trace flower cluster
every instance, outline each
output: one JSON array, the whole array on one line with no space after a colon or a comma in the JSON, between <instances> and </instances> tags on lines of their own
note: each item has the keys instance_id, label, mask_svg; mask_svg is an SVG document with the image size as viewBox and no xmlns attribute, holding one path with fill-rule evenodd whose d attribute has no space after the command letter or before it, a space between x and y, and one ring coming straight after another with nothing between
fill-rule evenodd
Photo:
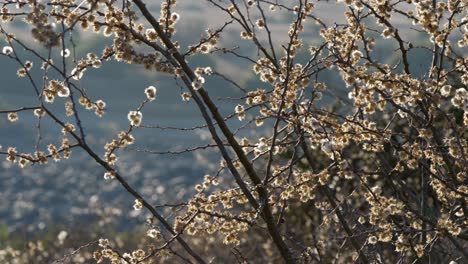
<instances>
[{"instance_id":1,"label":"flower cluster","mask_svg":"<svg viewBox=\"0 0 468 264\"><path fill-rule=\"evenodd\" d=\"M56 80L51 80L48 85L43 91L44 97L46 102L51 103L53 103L56 97L56 96L63 97L67 97L70 95L70 91L68 87L66 87L63 83Z\"/></svg>"},{"instance_id":2,"label":"flower cluster","mask_svg":"<svg viewBox=\"0 0 468 264\"><path fill-rule=\"evenodd\" d=\"M149 87L145 89L145 93L148 100L151 101L155 100L156 98L156 88L153 86L149 86Z\"/></svg>"},{"instance_id":3,"label":"flower cluster","mask_svg":"<svg viewBox=\"0 0 468 264\"><path fill-rule=\"evenodd\" d=\"M339 0L331 8L341 5L345 10L340 23L315 10L313 1L207 1L220 17L225 14L226 22L217 29L210 28L200 34L201 39L186 47L176 40L176 29L181 18L176 0L161 1L158 18L142 0L122 1L36 1L4 1L0 14L3 24L20 17L31 26L33 37L54 55L60 43L61 64L55 62L5 30L2 23L0 33L6 40L0 58L17 62L17 75L31 81L37 98L36 105L0 111L11 122L25 120L29 111L37 117L39 123L52 121L62 129L61 144L39 136L35 153L21 153L19 145L0 152L11 163L25 168L28 164L44 164L70 157L71 148L79 147L105 169L104 179L123 186L135 198L131 215L137 216L145 206L151 214L140 240L130 252L119 252L124 245L101 238L93 255L95 261L138 263L142 262L202 259L209 255L231 260L216 249L232 247L238 260L255 263L263 261L365 263L384 261L398 263L424 261L429 258L442 262L464 257L463 243L466 238L465 202L468 191L466 172L468 149L466 130L468 123L468 60L463 56L468 40L467 34L466 3L460 0L432 1ZM156 86L144 88L144 99L127 116L130 126L103 144L105 153L102 157L93 149L99 141L86 128L82 107L103 118L108 106L104 100L96 100L80 83L88 70L96 71L108 60L142 66L145 70L168 74L181 86L181 98L185 103L194 97L193 106L201 109L206 125L192 128L155 128L193 132L206 128L214 142L181 151L153 152L160 154L188 153L216 147L222 158L218 165L197 152L194 157L205 164L209 174L192 180L197 182L177 198L188 200L175 205L170 204L154 207L145 197L153 191L145 185L141 195L125 177L118 154L134 142L142 123L144 107L158 97ZM73 40L62 37L78 29L102 34L112 44L95 53L80 53ZM230 97L231 115L208 92L216 77L236 88L237 97ZM243 63L240 72L229 71L230 67L220 67L218 61L229 55ZM195 56L213 61L215 66L193 66ZM17 53L17 47L24 47L34 59L23 59ZM33 63L39 60L43 75L38 83ZM43 102L52 103L62 96L65 104L60 108ZM243 41L233 46L222 42L240 37ZM58 236L59 243L68 242L66 232ZM255 247L255 255L243 250ZM249 81L239 80L238 76L249 76ZM416 58L422 52L429 60ZM195 1L189 5L204 5Z\"/></svg>"},{"instance_id":4,"label":"flower cluster","mask_svg":"<svg viewBox=\"0 0 468 264\"><path fill-rule=\"evenodd\" d=\"M143 116L141 112L139 111L130 111L127 116L127 117L130 122L131 126L140 126L142 121L142 116Z\"/></svg>"}]
</instances>

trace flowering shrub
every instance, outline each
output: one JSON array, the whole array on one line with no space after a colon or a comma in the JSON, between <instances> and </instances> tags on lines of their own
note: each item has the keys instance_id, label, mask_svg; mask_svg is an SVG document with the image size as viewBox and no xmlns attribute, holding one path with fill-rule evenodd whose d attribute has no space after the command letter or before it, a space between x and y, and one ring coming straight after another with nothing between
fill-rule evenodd
<instances>
[{"instance_id":1,"label":"flowering shrub","mask_svg":"<svg viewBox=\"0 0 468 264\"><path fill-rule=\"evenodd\" d=\"M10 122L17 122L24 115L34 115L38 120L51 119L61 130L61 146L40 142L35 152L25 153L2 138L3 148L0 153L10 162L23 167L71 158L73 149L81 149L106 171L104 178L118 183L134 198L133 210L147 210L150 214L146 242L129 251L112 242L112 237L99 239L94 245L94 254L85 255L99 263L105 260L115 263L232 262L340 263L461 262L467 258L467 180L468 68L466 47L468 43L467 1L458 0L439 1L417 0L347 0L333 3L303 0L289 1L250 0L240 1L200 1L199 5L217 9L218 27L207 29L197 43L183 47L177 39L177 24L185 18L178 12L176 0L162 1L158 12L147 8L150 1L136 0L24 0L6 0L2 2L0 31L7 44L3 47L0 59L18 62L18 78L26 78L35 94L36 104L0 111ZM100 147L88 144L85 131L87 122L82 113L87 109L105 120L108 108L104 98L94 98L79 83L87 77L87 69L98 68L112 60L133 65L143 65L146 70L172 76L181 87L181 102L192 101L201 116L221 159L217 173L207 174L195 188L195 194L177 207L158 208L128 183L124 174L118 170L119 154L141 138L134 137L134 131L145 125L144 109L158 103L157 86L139 87L141 98L139 106L128 111L128 128ZM235 56L254 73L260 87L244 85L219 68L189 63L196 56L219 56ZM66 37L77 30L97 32L113 40L111 47L100 47L100 53L89 53L83 59L75 56L76 45ZM210 81L216 75L243 92L229 116L217 110L223 103L213 99L207 92L224 87L210 87ZM29 24L31 36L44 48L31 48L28 43L8 30L12 21ZM344 18L334 21L321 12L329 5L344 10ZM31 58L41 61L42 78L36 79L31 72L35 66ZM285 14L290 25L283 33L274 22ZM413 55L421 51L431 62L419 66ZM234 33L244 49L222 42ZM379 53L392 48L394 60L384 60ZM53 61L49 55L54 52L61 53L61 61ZM319 37L313 44L307 36L311 32ZM412 37L416 32L425 40L419 43ZM56 109L55 104L64 104L64 115ZM18 50L27 50L28 60L19 55ZM322 76L332 76L333 82Z\"/></svg>"}]
</instances>

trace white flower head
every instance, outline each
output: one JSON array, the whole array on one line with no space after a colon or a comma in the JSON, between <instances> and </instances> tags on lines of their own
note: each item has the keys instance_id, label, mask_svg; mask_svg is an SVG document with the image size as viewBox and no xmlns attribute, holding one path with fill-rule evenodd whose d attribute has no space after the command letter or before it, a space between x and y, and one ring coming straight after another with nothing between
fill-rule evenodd
<instances>
[{"instance_id":1,"label":"white flower head","mask_svg":"<svg viewBox=\"0 0 468 264\"><path fill-rule=\"evenodd\" d=\"M194 90L199 90L202 86L204 84L205 80L203 77L200 76L192 82L192 86Z\"/></svg>"},{"instance_id":2,"label":"white flower head","mask_svg":"<svg viewBox=\"0 0 468 264\"><path fill-rule=\"evenodd\" d=\"M240 113L244 112L244 107L242 105L238 104L235 108L235 113L239 114Z\"/></svg>"},{"instance_id":3,"label":"white flower head","mask_svg":"<svg viewBox=\"0 0 468 264\"><path fill-rule=\"evenodd\" d=\"M9 115L7 116L9 121L11 122L15 122L18 121L18 114L15 112L11 112L7 114Z\"/></svg>"},{"instance_id":4,"label":"white flower head","mask_svg":"<svg viewBox=\"0 0 468 264\"><path fill-rule=\"evenodd\" d=\"M68 97L70 95L70 91L68 87L64 86L60 89L62 90L59 90L57 94L58 94L59 97Z\"/></svg>"},{"instance_id":5,"label":"white flower head","mask_svg":"<svg viewBox=\"0 0 468 264\"><path fill-rule=\"evenodd\" d=\"M108 239L106 239L100 238L98 244L100 247L105 248L109 246L110 244Z\"/></svg>"},{"instance_id":6,"label":"white flower head","mask_svg":"<svg viewBox=\"0 0 468 264\"><path fill-rule=\"evenodd\" d=\"M157 89L153 86L149 86L149 87L145 89L145 93L147 98L148 98L149 101L152 101L156 99L156 95Z\"/></svg>"},{"instance_id":7,"label":"white flower head","mask_svg":"<svg viewBox=\"0 0 468 264\"><path fill-rule=\"evenodd\" d=\"M235 112L238 116L238 119L241 121L245 119L245 114L244 110L245 111L243 106L239 104L235 107Z\"/></svg>"},{"instance_id":8,"label":"white flower head","mask_svg":"<svg viewBox=\"0 0 468 264\"><path fill-rule=\"evenodd\" d=\"M376 244L378 241L377 237L375 236L370 236L368 239L369 244Z\"/></svg>"},{"instance_id":9,"label":"white flower head","mask_svg":"<svg viewBox=\"0 0 468 264\"><path fill-rule=\"evenodd\" d=\"M133 206L134 210L138 210L137 211L142 209L143 207L143 206L142 202L138 199L136 199L134 204Z\"/></svg>"},{"instance_id":10,"label":"white flower head","mask_svg":"<svg viewBox=\"0 0 468 264\"><path fill-rule=\"evenodd\" d=\"M450 85L444 85L443 87L442 85L441 91L440 89L441 94L443 97L447 97L450 96L452 90L452 86Z\"/></svg>"},{"instance_id":11,"label":"white flower head","mask_svg":"<svg viewBox=\"0 0 468 264\"><path fill-rule=\"evenodd\" d=\"M205 67L204 70L204 74L208 75L212 75L213 73L213 71L211 67Z\"/></svg>"},{"instance_id":12,"label":"white flower head","mask_svg":"<svg viewBox=\"0 0 468 264\"><path fill-rule=\"evenodd\" d=\"M185 92L181 94L181 97L184 102L188 102L190 100L191 96L191 94L187 92Z\"/></svg>"},{"instance_id":13,"label":"white flower head","mask_svg":"<svg viewBox=\"0 0 468 264\"><path fill-rule=\"evenodd\" d=\"M24 63L24 67L28 72L33 66L33 62L29 61L27 61Z\"/></svg>"},{"instance_id":14,"label":"white flower head","mask_svg":"<svg viewBox=\"0 0 468 264\"><path fill-rule=\"evenodd\" d=\"M152 29L147 29L145 33L146 37L149 41L154 42L156 41L158 37L156 32L155 30L151 28Z\"/></svg>"},{"instance_id":15,"label":"white flower head","mask_svg":"<svg viewBox=\"0 0 468 264\"><path fill-rule=\"evenodd\" d=\"M267 144L265 137L264 139L263 137L259 139L259 141L255 146L254 151L255 155L258 155L268 150L269 148L268 142Z\"/></svg>"},{"instance_id":16,"label":"white flower head","mask_svg":"<svg viewBox=\"0 0 468 264\"><path fill-rule=\"evenodd\" d=\"M114 178L115 178L115 172L113 171L108 171L104 173L104 179L106 180L110 180Z\"/></svg>"},{"instance_id":17,"label":"white flower head","mask_svg":"<svg viewBox=\"0 0 468 264\"><path fill-rule=\"evenodd\" d=\"M161 232L158 230L153 228L153 229L148 230L147 232L147 236L151 237L152 238L157 239L161 238Z\"/></svg>"},{"instance_id":18,"label":"white flower head","mask_svg":"<svg viewBox=\"0 0 468 264\"><path fill-rule=\"evenodd\" d=\"M171 14L171 19L175 22L176 22L180 19L180 15L178 13L174 12Z\"/></svg>"},{"instance_id":19,"label":"white flower head","mask_svg":"<svg viewBox=\"0 0 468 264\"><path fill-rule=\"evenodd\" d=\"M8 46L4 46L2 50L2 53L6 55L10 55L13 51L12 47Z\"/></svg>"},{"instance_id":20,"label":"white flower head","mask_svg":"<svg viewBox=\"0 0 468 264\"><path fill-rule=\"evenodd\" d=\"M105 101L101 100L97 100L95 103L96 107L100 109L105 109L106 105Z\"/></svg>"},{"instance_id":21,"label":"white flower head","mask_svg":"<svg viewBox=\"0 0 468 264\"><path fill-rule=\"evenodd\" d=\"M83 77L84 73L84 72L86 69L87 68L83 68L79 69L75 67L71 72L72 78L75 80L79 80Z\"/></svg>"},{"instance_id":22,"label":"white flower head","mask_svg":"<svg viewBox=\"0 0 468 264\"><path fill-rule=\"evenodd\" d=\"M70 56L70 50L68 49L64 49L66 50L61 50L61 56L66 58Z\"/></svg>"},{"instance_id":23,"label":"white flower head","mask_svg":"<svg viewBox=\"0 0 468 264\"><path fill-rule=\"evenodd\" d=\"M458 88L455 92L455 94L451 101L452 104L456 107L465 111L467 111L468 107L468 93L466 89L464 88Z\"/></svg>"},{"instance_id":24,"label":"white flower head","mask_svg":"<svg viewBox=\"0 0 468 264\"><path fill-rule=\"evenodd\" d=\"M39 108L34 110L34 115L38 117L41 117L45 116L45 112L46 113L43 109Z\"/></svg>"},{"instance_id":25,"label":"white flower head","mask_svg":"<svg viewBox=\"0 0 468 264\"><path fill-rule=\"evenodd\" d=\"M130 122L131 125L134 126L140 126L142 119L142 113L139 111L130 111L127 117Z\"/></svg>"}]
</instances>

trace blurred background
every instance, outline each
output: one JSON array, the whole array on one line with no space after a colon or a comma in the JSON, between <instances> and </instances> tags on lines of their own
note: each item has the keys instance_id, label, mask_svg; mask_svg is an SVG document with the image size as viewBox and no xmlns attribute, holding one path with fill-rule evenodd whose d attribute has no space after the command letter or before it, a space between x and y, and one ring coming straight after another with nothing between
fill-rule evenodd
<instances>
[{"instance_id":1,"label":"blurred background","mask_svg":"<svg viewBox=\"0 0 468 264\"><path fill-rule=\"evenodd\" d=\"M12 244L20 244L34 238L55 239L60 230L89 230L95 233L94 238L111 230L124 233L140 225L146 216L145 211L137 213L132 210L133 198L115 182L103 180L104 171L82 152L73 149L71 159L55 163L51 160L47 166L33 165L22 170L2 159L0 163L0 248ZM142 67L109 60L99 69L88 69L82 79L75 82L79 87L83 87L94 100L103 99L107 104L107 111L103 118L96 117L92 112L80 111L88 141L102 156L104 144L116 136L120 131L128 129L127 112L135 109L144 98L143 90L151 84L158 88L157 100L147 105L143 111L143 125L151 125L179 127L191 127L204 124L197 108L193 102L182 102L180 95L184 89L170 76L146 70ZM193 191L193 184L203 179L204 174L215 174L220 159L215 150L204 150L177 155L147 154L141 150L164 151L177 151L212 142L206 129L183 131L140 128L133 133L137 142L129 149L119 152L118 168L129 183L154 205L183 202ZM39 129L37 118L30 112L20 112L18 122L9 123L5 115L0 115L0 144L5 151L9 146L15 146L19 152L33 152L40 131L41 137L40 146L44 149L47 144L58 144L60 129L50 120L43 120ZM206 1L179 1L175 11L182 15L175 36L183 48L195 43L205 35L206 28L220 28L228 18ZM16 77L17 63L5 57L0 57L0 110L37 105L35 94L28 80ZM245 89L267 88L254 74L249 63L232 55L214 54L208 56L196 55L189 58L191 66L208 66L234 80ZM240 90L220 77L213 75L206 79L206 89L218 104L223 115L228 116L240 101L226 98L238 98L243 94ZM88 52L100 53L103 47L112 44L112 39L94 33L75 31L73 37L76 44L75 57L79 59L85 57ZM228 48L238 47L238 53L256 57L258 51L248 42L240 39L236 25L227 27L219 45ZM285 43L292 14L278 8L269 22L274 36L274 43ZM319 80L326 82L332 91L322 98L321 104L331 104L337 97L348 98L345 87L332 71L319 76ZM334 4L318 2L315 13L330 25L343 22L344 7ZM431 58L429 51L424 49L412 49L409 54L414 75L423 77L427 71ZM399 53L394 53L396 43L388 41L377 44L373 54L377 60L395 65L399 62ZM430 42L423 34L411 29L407 22L396 17L394 22L404 37L415 45L426 45ZM4 26L32 48L45 52L37 43L29 41L29 28L19 19ZM310 20L304 33L304 54L296 57L306 59L308 46L320 43L319 26ZM17 51L22 60L32 60L34 64L32 74L36 82L41 83L42 75L39 61L26 51L18 47ZM58 98L51 109L65 118L62 98ZM151 9L159 16L159 1L147 1ZM228 124L234 128L240 127L243 123L234 118ZM60 60L60 50L54 49L53 59ZM6 45L5 40L0 39L0 47ZM73 59L71 55L67 60L72 66ZM259 129L254 133L261 134L266 132Z\"/></svg>"}]
</instances>

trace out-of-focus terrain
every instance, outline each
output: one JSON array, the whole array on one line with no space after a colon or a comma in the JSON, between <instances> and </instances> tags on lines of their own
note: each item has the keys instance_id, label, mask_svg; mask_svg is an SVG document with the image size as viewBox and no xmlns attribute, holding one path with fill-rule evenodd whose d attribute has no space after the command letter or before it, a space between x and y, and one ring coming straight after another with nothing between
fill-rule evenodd
<instances>
[{"instance_id":1,"label":"out-of-focus terrain","mask_svg":"<svg viewBox=\"0 0 468 264\"><path fill-rule=\"evenodd\" d=\"M73 224L97 221L102 214L117 215L126 220L117 225L123 229L137 216L131 211L133 199L116 183L103 180L104 171L82 152L74 151L71 159L45 166L34 165L22 170L4 161L0 161L0 233L10 232L35 233L56 225L69 226ZM192 127L203 123L193 102L183 103L180 97L181 89L171 76L145 71L143 67L108 61L99 69L88 69L84 78L77 83L80 87L84 87L93 98L106 101L108 111L102 119L89 113L81 112L88 141L92 146L102 146L119 132L128 128L127 112L136 108L144 97L143 89L150 85L158 87L158 99L143 109L143 124L167 126ZM119 168L130 184L156 205L168 202L178 202L191 193L193 183L202 179L205 173L214 173L219 161L214 152L208 151L178 155L158 155L129 150L120 154ZM176 37L183 46L194 43L205 34L204 29L221 27L227 17L206 1L180 1L176 9L181 16ZM134 134L137 139L132 149L161 151L170 150L180 150L194 146L210 143L206 130L186 131L161 130L140 128ZM36 104L33 90L27 80L16 78L17 65L0 56L0 109L9 109ZM19 122L10 124L4 115L0 117L0 144L4 149L15 145L20 153L33 150L37 140L37 119L30 113L19 114ZM198 55L191 58L190 63L194 66L211 66L214 70L225 74L249 90L254 90L262 85L255 77L245 61L230 55L220 54L209 58ZM241 96L240 91L217 76L207 78L206 89L213 98L218 98L221 111L227 116L238 102L220 99ZM111 40L92 33L76 32L75 36L77 58L84 57L88 51L97 51L106 44L111 44ZM274 18L270 21L275 43L284 42L291 16L278 9ZM334 4L318 2L316 12L328 24L343 22L343 7ZM221 41L221 45L233 48L238 46L240 51L254 56L257 51L240 39L234 28L227 27L228 34ZM427 51L415 49L410 55L414 72L422 77L427 70L429 58ZM59 131L52 122L44 121L41 125L41 146L58 142L57 135ZM304 35L305 48L319 42L319 27L310 21ZM418 33L397 19L394 24L400 28L404 37L420 44L425 42ZM381 61L394 62L398 59L391 46L381 46L374 51ZM28 39L28 29L18 22L7 27L23 39ZM341 82L324 74L323 79L336 88L336 92L346 97L346 93ZM40 81L39 61L35 60L35 68L32 72L35 79ZM159 1L146 1L155 13L159 8ZM62 111L64 102L57 100L54 110ZM241 124L236 119L229 122L234 128ZM20 51L21 57L32 58L26 51ZM322 102L330 102L333 97L327 95ZM55 50L55 58L59 59L59 51ZM26 42L36 48L35 43ZM104 150L100 148L99 153L103 154Z\"/></svg>"}]
</instances>

